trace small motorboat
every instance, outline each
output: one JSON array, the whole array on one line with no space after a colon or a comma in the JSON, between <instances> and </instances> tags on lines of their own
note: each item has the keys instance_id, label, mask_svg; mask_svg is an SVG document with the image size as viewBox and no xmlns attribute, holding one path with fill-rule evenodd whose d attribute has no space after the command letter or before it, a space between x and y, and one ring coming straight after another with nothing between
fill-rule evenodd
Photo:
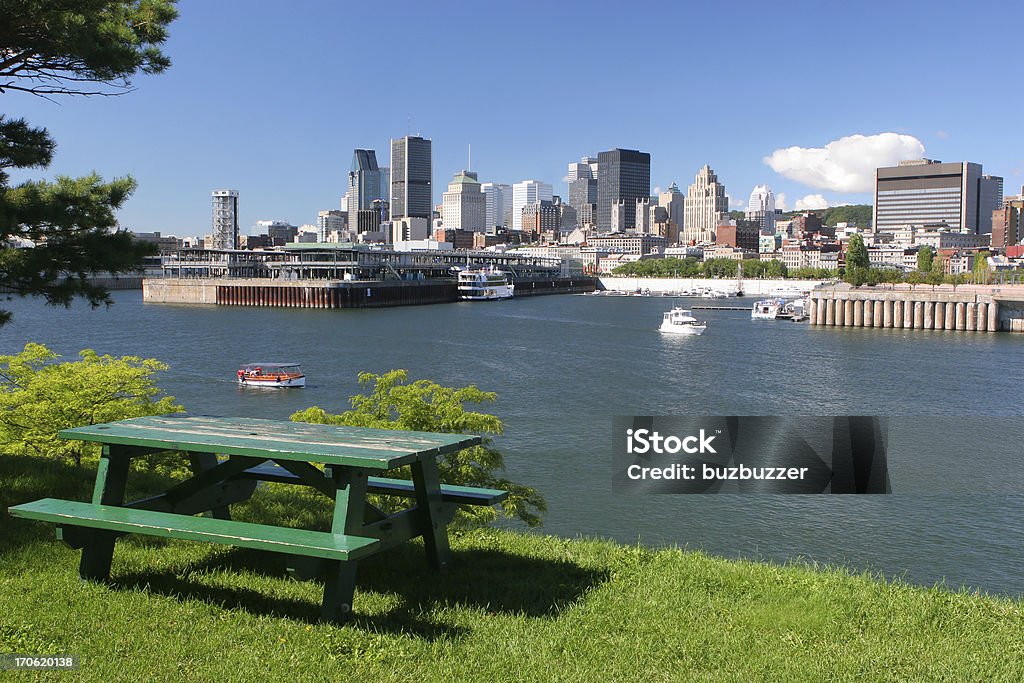
<instances>
[{"instance_id":1,"label":"small motorboat","mask_svg":"<svg viewBox=\"0 0 1024 683\"><path fill-rule=\"evenodd\" d=\"M691 315L691 311L677 306L664 313L663 320L659 330L664 333L694 335L700 335L706 330L706 322L699 321Z\"/></svg>"},{"instance_id":2,"label":"small motorboat","mask_svg":"<svg viewBox=\"0 0 1024 683\"><path fill-rule=\"evenodd\" d=\"M238 383L242 386L264 388L299 388L305 386L305 376L301 371L300 365L296 363L250 363L242 366L237 372Z\"/></svg>"}]
</instances>

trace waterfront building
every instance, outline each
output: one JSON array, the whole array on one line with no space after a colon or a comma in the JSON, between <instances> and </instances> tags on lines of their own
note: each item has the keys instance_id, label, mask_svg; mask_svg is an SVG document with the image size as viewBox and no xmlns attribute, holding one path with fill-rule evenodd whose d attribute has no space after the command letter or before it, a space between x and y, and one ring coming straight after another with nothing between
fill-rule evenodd
<instances>
[{"instance_id":1,"label":"waterfront building","mask_svg":"<svg viewBox=\"0 0 1024 683\"><path fill-rule=\"evenodd\" d=\"M486 226L486 197L482 190L476 172L464 170L454 176L443 196L442 209L442 218L444 227L459 230L476 231L483 232Z\"/></svg>"},{"instance_id":2,"label":"waterfront building","mask_svg":"<svg viewBox=\"0 0 1024 683\"><path fill-rule=\"evenodd\" d=\"M506 227L506 215L511 215L512 199L512 186L508 184L496 183L481 183L481 189L485 198L485 219L484 223L486 228Z\"/></svg>"},{"instance_id":3,"label":"waterfront building","mask_svg":"<svg viewBox=\"0 0 1024 683\"><path fill-rule=\"evenodd\" d=\"M652 253L663 254L668 243L667 239L658 235L615 233L592 236L588 239L588 246L611 253L646 254Z\"/></svg>"},{"instance_id":4,"label":"waterfront building","mask_svg":"<svg viewBox=\"0 0 1024 683\"><path fill-rule=\"evenodd\" d=\"M429 220L433 218L432 201L432 140L416 136L406 136L396 140L391 140L390 175L390 212L392 218L423 218Z\"/></svg>"},{"instance_id":5,"label":"waterfront building","mask_svg":"<svg viewBox=\"0 0 1024 683\"><path fill-rule=\"evenodd\" d=\"M773 234L776 213L774 193L768 185L756 185L751 194L745 214L746 220L756 222L759 226L759 230L767 234Z\"/></svg>"},{"instance_id":6,"label":"waterfront building","mask_svg":"<svg viewBox=\"0 0 1024 683\"><path fill-rule=\"evenodd\" d=\"M326 210L318 212L317 224L318 238L318 242L326 242L330 241L329 236L333 233L341 233L346 230L348 221L347 214L339 210Z\"/></svg>"},{"instance_id":7,"label":"waterfront building","mask_svg":"<svg viewBox=\"0 0 1024 683\"><path fill-rule=\"evenodd\" d=\"M687 243L713 243L716 229L721 221L728 216L728 199L725 186L719 182L717 176L709 165L705 165L696 174L694 183L689 186L684 205L684 216L680 239Z\"/></svg>"},{"instance_id":8,"label":"waterfront building","mask_svg":"<svg viewBox=\"0 0 1024 683\"><path fill-rule=\"evenodd\" d=\"M672 182L668 189L658 195L658 205L664 208L667 213L667 219L674 225L677 234L684 221L684 209L685 197L681 192L675 182Z\"/></svg>"},{"instance_id":9,"label":"waterfront building","mask_svg":"<svg viewBox=\"0 0 1024 683\"><path fill-rule=\"evenodd\" d=\"M206 244L207 248L222 249L237 249L240 243L238 221L238 207L239 193L234 190L213 190L212 195L212 230L211 239Z\"/></svg>"},{"instance_id":10,"label":"waterfront building","mask_svg":"<svg viewBox=\"0 0 1024 683\"><path fill-rule=\"evenodd\" d=\"M636 227L636 200L650 196L650 166L651 158L649 153L619 148L599 153L598 162L597 228L601 230L612 230L612 206L622 201L624 214L619 229L626 229Z\"/></svg>"},{"instance_id":11,"label":"waterfront building","mask_svg":"<svg viewBox=\"0 0 1024 683\"><path fill-rule=\"evenodd\" d=\"M519 231L523 230L522 221L523 210L527 205L542 201L552 202L553 197L553 190L552 185L531 179L513 184L512 221L512 230Z\"/></svg>"},{"instance_id":12,"label":"waterfront building","mask_svg":"<svg viewBox=\"0 0 1024 683\"><path fill-rule=\"evenodd\" d=\"M991 230L991 213L1001 205L1001 197L995 198L995 192L1001 194L1002 178L982 175L982 164L967 162L944 163L928 159L901 161L898 166L876 168L873 226L878 231L892 230L909 225L930 226L945 226L955 231L976 234Z\"/></svg>"}]
</instances>

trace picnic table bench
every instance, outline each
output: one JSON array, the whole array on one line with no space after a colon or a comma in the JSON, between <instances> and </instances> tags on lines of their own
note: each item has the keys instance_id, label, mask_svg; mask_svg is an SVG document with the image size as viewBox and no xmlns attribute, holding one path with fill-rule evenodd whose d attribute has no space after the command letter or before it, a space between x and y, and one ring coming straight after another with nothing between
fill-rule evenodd
<instances>
[{"instance_id":1,"label":"picnic table bench","mask_svg":"<svg viewBox=\"0 0 1024 683\"><path fill-rule=\"evenodd\" d=\"M446 528L460 505L492 505L506 498L506 491L441 484L436 457L481 443L478 436L333 426L249 418L172 415L134 419L63 430L60 437L103 444L91 502L45 499L8 508L10 515L56 523L58 538L82 552L79 571L83 579L104 581L109 579L115 539L129 533L206 542L284 553L290 573L297 578L325 577L321 616L329 621L345 621L351 614L358 560L422 535L429 564L438 569L448 566L451 556ZM250 499L260 481L310 486L335 500L330 532L233 521L229 506ZM179 452L189 459L192 476L163 492L141 500L124 502L131 459L166 451ZM389 515L366 500L369 493L410 498L413 506ZM412 472L412 481L375 476L407 464Z\"/></svg>"}]
</instances>

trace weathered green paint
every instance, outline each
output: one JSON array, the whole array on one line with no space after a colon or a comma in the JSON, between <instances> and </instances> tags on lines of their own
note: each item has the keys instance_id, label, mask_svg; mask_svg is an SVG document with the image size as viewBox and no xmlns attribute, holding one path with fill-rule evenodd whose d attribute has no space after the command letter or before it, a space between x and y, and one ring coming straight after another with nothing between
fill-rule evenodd
<instances>
[{"instance_id":1,"label":"weathered green paint","mask_svg":"<svg viewBox=\"0 0 1024 683\"><path fill-rule=\"evenodd\" d=\"M137 509L52 499L45 499L9 508L11 516L110 531L133 533L169 538L208 542L284 553L305 555L335 560L357 559L372 554L377 543L376 539L347 535L287 528Z\"/></svg>"},{"instance_id":2,"label":"weathered green paint","mask_svg":"<svg viewBox=\"0 0 1024 683\"><path fill-rule=\"evenodd\" d=\"M321 425L249 418L225 418L201 416L171 415L140 418L63 430L58 434L64 438L158 449L261 457L386 470L412 463L424 456L438 456L479 444L482 438L476 436Z\"/></svg>"},{"instance_id":3,"label":"weathered green paint","mask_svg":"<svg viewBox=\"0 0 1024 683\"><path fill-rule=\"evenodd\" d=\"M438 469L434 459L425 459L412 464L411 468L415 490L415 498L421 522L420 527L422 533L428 561L434 569L445 569L452 562L446 523L442 523L445 506L442 499Z\"/></svg>"},{"instance_id":4,"label":"weathered green paint","mask_svg":"<svg viewBox=\"0 0 1024 683\"><path fill-rule=\"evenodd\" d=\"M247 469L243 475L263 481L298 484L313 486L333 497L333 492L324 490L324 484L332 488L330 481L316 468L308 465L307 476L300 476L293 466L299 463L289 462L280 466L268 463ZM441 485L442 500L447 503L474 505L492 505L500 502L509 496L508 492L503 490L446 484ZM415 484L410 480L369 476L368 481L368 493L392 495L411 498L415 498ZM313 472L321 474L319 479Z\"/></svg>"}]
</instances>

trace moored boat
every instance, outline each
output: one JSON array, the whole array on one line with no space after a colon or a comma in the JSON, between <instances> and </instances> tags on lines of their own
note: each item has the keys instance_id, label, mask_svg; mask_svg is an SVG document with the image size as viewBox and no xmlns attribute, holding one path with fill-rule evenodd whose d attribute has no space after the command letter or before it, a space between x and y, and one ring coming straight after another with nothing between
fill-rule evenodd
<instances>
[{"instance_id":1,"label":"moored boat","mask_svg":"<svg viewBox=\"0 0 1024 683\"><path fill-rule=\"evenodd\" d=\"M296 388L305 386L305 376L301 371L300 365L295 363L250 363L242 366L237 372L237 380L241 386L264 388Z\"/></svg>"},{"instance_id":2,"label":"moored boat","mask_svg":"<svg viewBox=\"0 0 1024 683\"><path fill-rule=\"evenodd\" d=\"M500 270L487 268L463 270L458 273L458 292L461 300L493 300L508 299L514 297L514 284L507 273Z\"/></svg>"}]
</instances>

